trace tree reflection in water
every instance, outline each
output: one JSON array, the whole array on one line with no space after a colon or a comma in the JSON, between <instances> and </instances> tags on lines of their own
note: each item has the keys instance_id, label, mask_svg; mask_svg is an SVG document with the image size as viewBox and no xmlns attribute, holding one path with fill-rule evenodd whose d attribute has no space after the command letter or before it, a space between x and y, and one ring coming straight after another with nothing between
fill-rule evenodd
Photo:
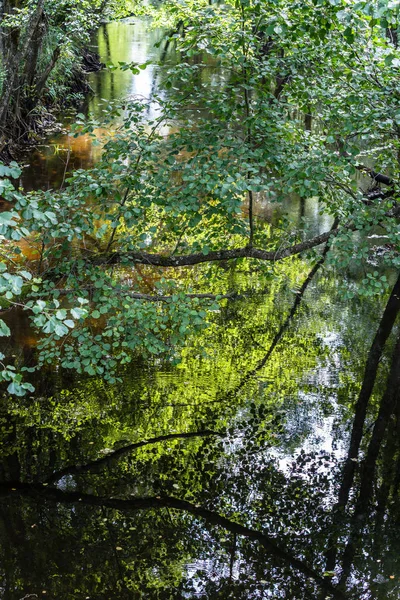
<instances>
[{"instance_id":1,"label":"tree reflection in water","mask_svg":"<svg viewBox=\"0 0 400 600\"><path fill-rule=\"evenodd\" d=\"M333 394L338 397L331 449L307 442L315 435L306 417L299 426L299 403L313 397L312 373L333 368L329 352L316 342L324 300L307 300L318 272L322 287L325 252L298 290L293 305L286 308L288 317L277 313L274 293L230 302L219 326L209 334L223 349L218 361L186 358L186 368L175 373L172 368L157 376L157 369L137 364L135 373L126 373L123 384L107 387L95 380L64 382L61 375L41 384L42 396L5 402L1 414L2 446L0 520L2 543L0 561L2 597L8 600L30 597L65 598L331 598L396 598L398 594L398 568L400 456L399 437L400 343L392 340L399 303L400 278L396 283L371 345L363 377L362 356L367 356L365 333L350 336L351 315L343 325L341 367L353 368L346 383L317 383L319 412L328 418L334 409ZM346 425L354 398L355 410L349 440ZM292 440L291 431L306 427L299 439ZM241 323L241 337L237 335L238 318Z\"/></svg>"}]
</instances>

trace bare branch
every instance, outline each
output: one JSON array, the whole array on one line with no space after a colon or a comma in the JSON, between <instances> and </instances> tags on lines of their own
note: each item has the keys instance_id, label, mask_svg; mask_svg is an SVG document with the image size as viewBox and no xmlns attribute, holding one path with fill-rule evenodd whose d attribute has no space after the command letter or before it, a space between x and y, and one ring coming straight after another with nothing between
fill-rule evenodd
<instances>
[{"instance_id":1,"label":"bare branch","mask_svg":"<svg viewBox=\"0 0 400 600\"><path fill-rule=\"evenodd\" d=\"M69 475L80 474L90 472L96 472L113 461L118 459L128 453L139 448L165 441L181 439L189 439L198 437L217 436L223 437L224 433L206 430L204 431L179 433L163 435L127 445L105 456L82 465L74 465L68 466L52 474L46 481L46 483L56 483L64 476Z\"/></svg>"},{"instance_id":2,"label":"bare branch","mask_svg":"<svg viewBox=\"0 0 400 600\"><path fill-rule=\"evenodd\" d=\"M97 265L138 264L143 264L162 267L176 267L191 266L203 263L226 261L243 258L251 258L259 260L273 262L297 255L323 244L343 231L355 231L357 228L351 220L341 228L335 226L328 231L288 247L270 251L249 246L233 249L224 249L208 252L207 254L197 253L186 255L170 256L140 252L116 252L108 254L100 254L90 259L91 263ZM384 214L382 218L393 218L400 215L400 206L396 205Z\"/></svg>"},{"instance_id":3,"label":"bare branch","mask_svg":"<svg viewBox=\"0 0 400 600\"><path fill-rule=\"evenodd\" d=\"M282 248L272 251L268 251L248 246L229 250L225 249L210 252L206 254L200 253L196 253L187 255L167 256L160 254L153 254L141 252L116 252L108 254L102 254L92 258L90 262L97 265L112 265L124 263L131 263L144 264L163 267L176 267L189 266L203 263L221 261L227 261L242 258L252 258L272 262L296 255L320 245L339 233L339 229L337 228L296 244L287 248Z\"/></svg>"}]
</instances>

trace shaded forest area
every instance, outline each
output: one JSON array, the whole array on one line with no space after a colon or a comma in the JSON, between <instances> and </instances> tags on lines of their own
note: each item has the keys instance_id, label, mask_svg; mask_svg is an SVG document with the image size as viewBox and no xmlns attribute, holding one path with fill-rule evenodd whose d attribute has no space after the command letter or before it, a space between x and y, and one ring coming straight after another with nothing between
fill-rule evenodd
<instances>
[{"instance_id":1,"label":"shaded forest area","mask_svg":"<svg viewBox=\"0 0 400 600\"><path fill-rule=\"evenodd\" d=\"M1 3L0 24L0 56L1 60L0 75L1 90L0 103L0 154L7 162L12 156L12 147L16 152L28 141L38 141L37 134L47 133L56 122L55 112L70 105L79 106L90 89L84 74L104 67L96 55L88 49L91 35L103 20L111 15L121 16L129 10L128 6L117 6L115 2L102 1L96 2L12 2L6 0Z\"/></svg>"}]
</instances>

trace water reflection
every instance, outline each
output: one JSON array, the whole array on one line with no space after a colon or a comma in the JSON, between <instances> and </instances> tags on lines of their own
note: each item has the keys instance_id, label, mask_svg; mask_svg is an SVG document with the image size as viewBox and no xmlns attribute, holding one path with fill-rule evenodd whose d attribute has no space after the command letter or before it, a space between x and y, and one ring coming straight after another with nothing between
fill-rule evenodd
<instances>
[{"instance_id":1,"label":"water reflection","mask_svg":"<svg viewBox=\"0 0 400 600\"><path fill-rule=\"evenodd\" d=\"M145 69L134 75L130 70L112 70L106 69L89 75L89 82L94 94L84 101L81 110L92 118L102 121L109 112L108 105L113 102L139 98L149 101L156 91L162 93L158 84L160 73L168 68L175 59L173 48L168 51L168 58L162 67L158 65L163 49L154 45L162 39L162 31L150 28L146 19L128 19L110 23L101 27L93 40L93 49L99 53L102 62L116 66L120 63L149 63ZM59 116L64 132L49 137L44 144L38 145L34 152L30 151L26 158L21 183L26 190L45 189L57 189L63 185L66 177L78 168L87 169L94 165L101 153L101 144L96 143L96 138L100 141L108 131L99 128L94 131L95 138L85 135L75 138L68 133L74 115L67 112ZM148 102L147 118L153 118L157 112L157 103Z\"/></svg>"},{"instance_id":2,"label":"water reflection","mask_svg":"<svg viewBox=\"0 0 400 600\"><path fill-rule=\"evenodd\" d=\"M359 313L357 303L348 304L345 319L340 301L332 292L332 282L318 269L304 278L301 297L282 287L269 294L241 300L216 317L215 325L192 345L180 367L138 362L125 372L121 383L110 387L98 379L65 379L61 373L46 374L35 398L3 401L2 412L0 524L3 542L0 551L2 598L15 600L27 597L110 598L366 598L396 598L399 581L397 542L399 535L398 497L400 452L398 431L399 349L389 347L377 356L366 332L377 328L377 300L369 301L358 336L351 324ZM336 502L343 482L342 457L353 419L350 399L358 397L360 384L371 372L363 367L369 349L376 361L394 355L390 372L376 371L376 391L367 406L365 431L360 448L367 460L358 470L341 511ZM323 331L335 339L335 353L317 339ZM384 335L388 337L399 307L389 305L391 319ZM329 319L324 312L324 294L330 294L332 303ZM197 345L208 347L210 358L199 358ZM281 310L277 310L276 297L281 298Z\"/></svg>"},{"instance_id":3,"label":"water reflection","mask_svg":"<svg viewBox=\"0 0 400 600\"><path fill-rule=\"evenodd\" d=\"M76 138L66 133L62 133L49 139L46 144L39 145L29 155L29 160L25 163L21 179L21 184L26 191L41 189L45 190L62 188L65 184L65 180L74 170L91 168L101 155L101 146L95 144L93 138L88 135L81 135ZM95 133L100 137L105 134L105 130L99 128Z\"/></svg>"},{"instance_id":4,"label":"water reflection","mask_svg":"<svg viewBox=\"0 0 400 600\"><path fill-rule=\"evenodd\" d=\"M136 19L113 22L102 26L99 31L96 46L103 62L117 66L121 63L133 63L142 64L149 63L147 67L133 76L131 71L111 70L107 69L90 75L89 81L95 93L89 101L88 105L89 113L99 119L103 118L104 102L134 98L142 98L149 101L158 89L158 79L160 71L165 70L173 59L173 53L169 52L169 61L162 66L158 66L162 53L162 46L156 47L156 44L161 43L163 38L163 31L151 29L148 22L144 19ZM148 116L153 119L155 111L155 106L150 102Z\"/></svg>"},{"instance_id":5,"label":"water reflection","mask_svg":"<svg viewBox=\"0 0 400 600\"><path fill-rule=\"evenodd\" d=\"M400 293L396 286L384 312L379 298L344 303L337 294L337 282L322 258L308 274L295 260L276 283L257 273L260 293L227 303L208 329L185 349L181 365L137 359L114 386L96 378L86 379L49 367L35 376L36 396L19 399L4 398L0 411L2 435L0 441L0 590L3 599L62 598L75 599L288 598L295 600L341 598L386 600L399 597L399 511L400 462L399 429L400 351L396 327ZM69 170L91 166L101 152L89 137L72 138L63 134L38 149L24 175L25 189L61 187ZM102 60L143 62L159 56L152 46L159 34L128 22L109 25L98 32ZM90 76L96 94L107 101L131 94L150 95L160 73L157 66L135 76L123 71L106 71ZM3 317L14 321L15 339L3 343L2 350L19 364L31 365L36 343L22 314L12 310ZM283 209L296 226L302 217L314 233L332 225L319 211L317 201L290 199ZM274 206L259 197L257 216L268 221L277 218ZM91 113L100 115L103 106L97 96L88 103ZM240 289L240 277L233 272L231 281Z\"/></svg>"}]
</instances>

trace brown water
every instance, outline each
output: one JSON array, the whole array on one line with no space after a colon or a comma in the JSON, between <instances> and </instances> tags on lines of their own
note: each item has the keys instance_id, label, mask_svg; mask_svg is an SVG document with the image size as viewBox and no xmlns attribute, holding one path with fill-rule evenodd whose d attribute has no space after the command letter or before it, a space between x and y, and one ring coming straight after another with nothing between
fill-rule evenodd
<instances>
[{"instance_id":1,"label":"brown water","mask_svg":"<svg viewBox=\"0 0 400 600\"><path fill-rule=\"evenodd\" d=\"M162 46L156 49L154 45L162 39L163 33L150 28L146 20L124 20L102 26L93 41L93 49L100 53L102 61L107 64L122 62L136 62L141 64L149 61L153 63L134 77L130 71L111 71L107 69L89 75L89 83L93 91L92 95L84 100L80 110L87 116L101 120L108 103L136 97L150 99L148 115L151 116L155 109L150 98L158 91L163 68L156 65L163 52ZM74 119L74 112L67 112L58 116L59 123L64 132L51 136L38 145L35 151L29 153L25 161L25 167L21 181L25 190L40 189L55 189L63 185L68 174L79 168L87 169L94 165L101 152L101 145L94 145L92 137L85 135L74 138L69 132L71 123ZM100 127L95 131L99 141L107 131ZM173 52L170 52L170 60L174 59Z\"/></svg>"}]
</instances>

